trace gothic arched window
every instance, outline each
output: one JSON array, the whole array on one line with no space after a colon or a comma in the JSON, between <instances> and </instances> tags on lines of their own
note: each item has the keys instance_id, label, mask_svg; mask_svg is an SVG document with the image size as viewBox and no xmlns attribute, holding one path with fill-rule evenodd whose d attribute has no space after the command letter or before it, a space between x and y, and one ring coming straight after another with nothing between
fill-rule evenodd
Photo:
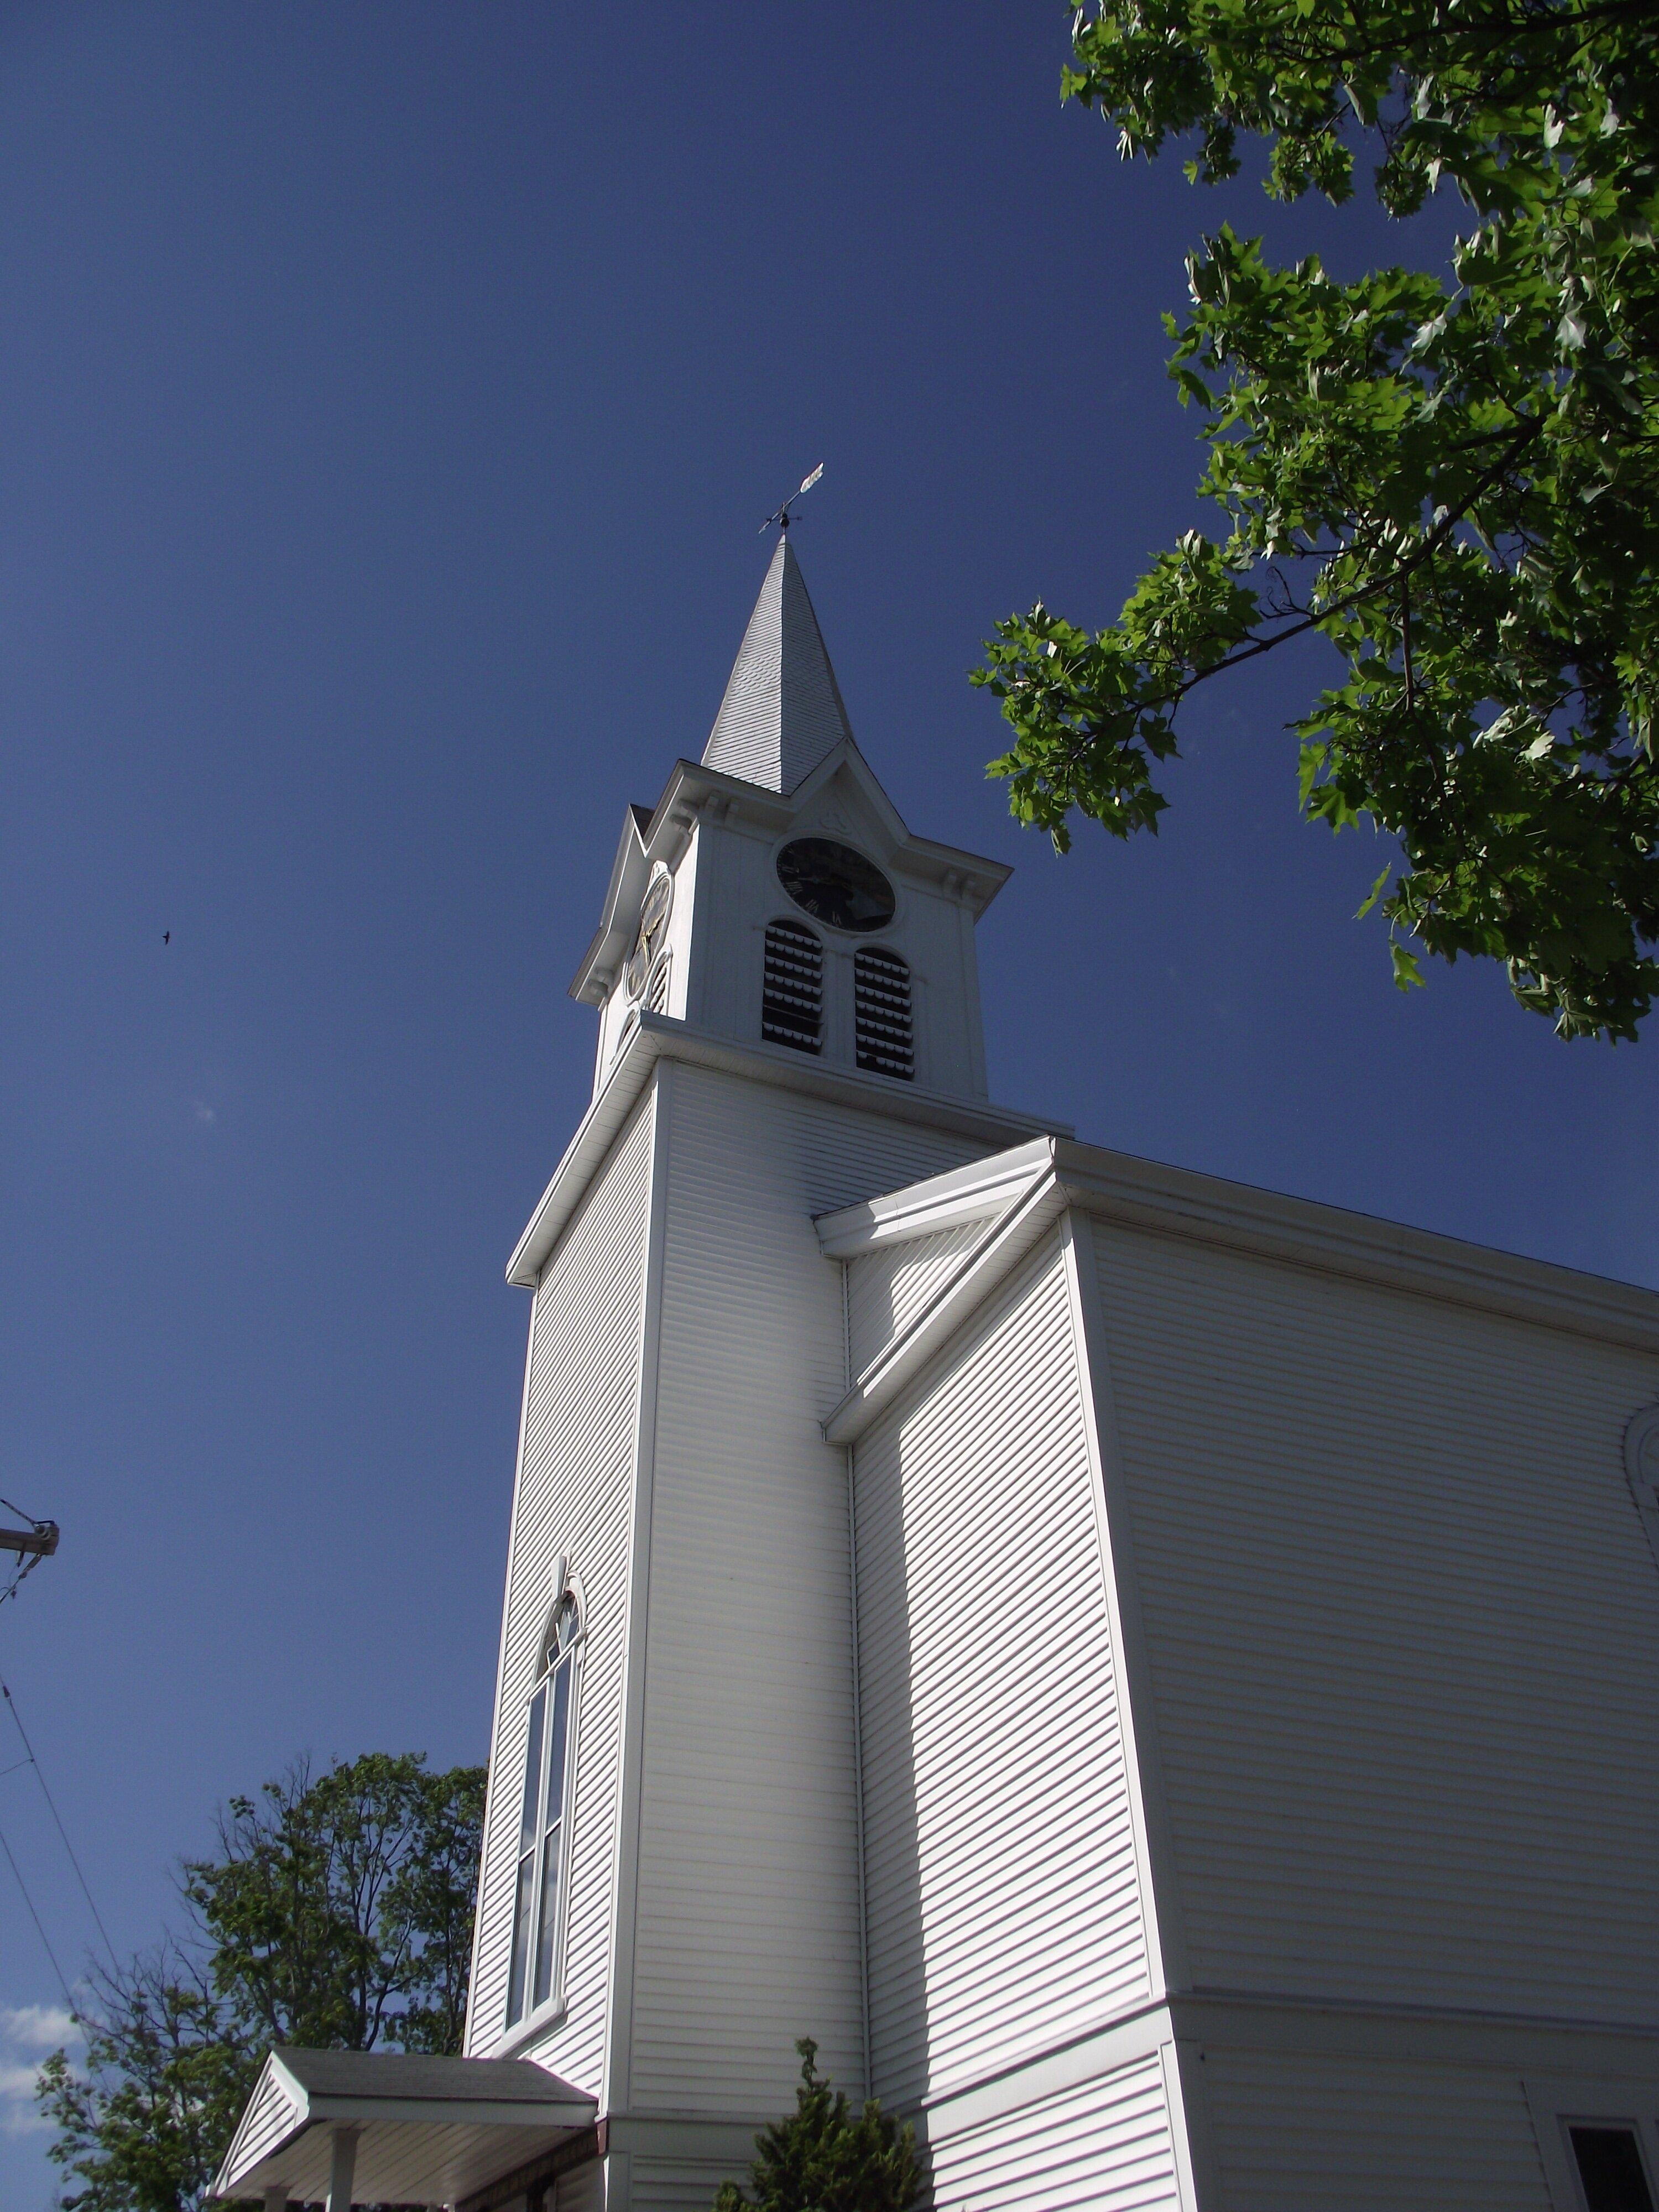
<instances>
[{"instance_id":1,"label":"gothic arched window","mask_svg":"<svg viewBox=\"0 0 1659 2212\"><path fill-rule=\"evenodd\" d=\"M528 1711L526 1759L518 1853L507 2025L510 2027L546 2002L555 1990L568 1856L569 1776L574 1767L574 1678L581 1622L577 1599L568 1589L560 1600L546 1631Z\"/></svg>"},{"instance_id":2,"label":"gothic arched window","mask_svg":"<svg viewBox=\"0 0 1659 2212\"><path fill-rule=\"evenodd\" d=\"M860 1067L908 1081L914 1076L914 1036L910 971L898 954L881 946L859 947L854 957L856 1064Z\"/></svg>"},{"instance_id":3,"label":"gothic arched window","mask_svg":"<svg viewBox=\"0 0 1659 2212\"><path fill-rule=\"evenodd\" d=\"M787 920L770 922L765 930L762 1029L763 1039L817 1055L822 1048L823 949L816 934L801 924Z\"/></svg>"}]
</instances>

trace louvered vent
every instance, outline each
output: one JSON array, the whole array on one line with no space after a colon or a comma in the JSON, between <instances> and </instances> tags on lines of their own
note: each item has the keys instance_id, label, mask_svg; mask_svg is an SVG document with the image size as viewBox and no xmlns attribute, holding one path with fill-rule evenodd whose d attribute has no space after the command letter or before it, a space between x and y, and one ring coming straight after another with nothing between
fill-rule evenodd
<instances>
[{"instance_id":1,"label":"louvered vent","mask_svg":"<svg viewBox=\"0 0 1659 2212\"><path fill-rule=\"evenodd\" d=\"M818 939L807 928L789 921L769 923L765 933L762 1024L763 1039L814 1054L821 1050L823 992L823 950Z\"/></svg>"},{"instance_id":2,"label":"louvered vent","mask_svg":"<svg viewBox=\"0 0 1659 2212\"><path fill-rule=\"evenodd\" d=\"M650 974L646 995L647 1011L658 1013L666 1012L671 955L665 951L659 958Z\"/></svg>"},{"instance_id":3,"label":"louvered vent","mask_svg":"<svg viewBox=\"0 0 1659 2212\"><path fill-rule=\"evenodd\" d=\"M854 955L856 1065L900 1079L911 1080L914 1073L914 1042L910 974L907 965L896 954L880 947L862 947Z\"/></svg>"}]
</instances>

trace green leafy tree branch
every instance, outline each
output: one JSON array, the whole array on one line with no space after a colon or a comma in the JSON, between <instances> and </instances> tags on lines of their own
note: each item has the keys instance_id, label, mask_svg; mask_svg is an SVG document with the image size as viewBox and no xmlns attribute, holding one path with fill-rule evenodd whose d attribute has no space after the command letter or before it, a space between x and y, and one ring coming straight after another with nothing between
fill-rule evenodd
<instances>
[{"instance_id":1,"label":"green leafy tree branch","mask_svg":"<svg viewBox=\"0 0 1659 2212\"><path fill-rule=\"evenodd\" d=\"M1364 903L1389 919L1398 981L1421 980L1409 940L1449 962L1463 953L1504 962L1516 997L1568 1036L1633 1038L1659 984L1659 771L1653 736L1659 629L1659 82L1650 65L1659 6L1547 0L1411 0L1360 11L1342 0L1133 0L1079 12L1063 91L1113 121L1123 155L1156 155L1172 136L1198 141L1188 174L1210 183L1236 173L1241 132L1267 141L1270 194L1352 196L1357 139L1375 149L1374 190L1391 215L1408 216L1443 183L1472 212L1447 278L1397 266L1339 284L1314 258L1283 269L1225 227L1188 261L1191 318L1178 326L1170 372L1209 451L1200 489L1227 518L1218 540L1192 532L1152 564L1111 628L1091 635L1039 606L1001 623L974 679L999 696L1016 739L991 771L1008 780L1012 811L1066 848L1074 813L1123 836L1158 826L1156 766L1177 752L1176 712L1200 685L1315 631L1337 649L1343 672L1298 720L1303 807L1335 830L1368 818L1401 848Z\"/></svg>"}]
</instances>

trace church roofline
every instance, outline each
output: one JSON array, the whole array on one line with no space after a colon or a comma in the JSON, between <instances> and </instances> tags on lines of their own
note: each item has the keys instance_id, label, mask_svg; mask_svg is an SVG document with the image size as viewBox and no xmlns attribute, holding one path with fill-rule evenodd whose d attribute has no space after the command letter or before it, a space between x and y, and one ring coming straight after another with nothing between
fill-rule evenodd
<instances>
[{"instance_id":1,"label":"church roofline","mask_svg":"<svg viewBox=\"0 0 1659 2212\"><path fill-rule=\"evenodd\" d=\"M817 1219L824 1255L836 1261L983 1218L986 1231L907 1324L868 1364L823 1425L827 1442L854 1443L921 1374L1069 1208L1130 1228L1251 1252L1280 1262L1377 1284L1650 1353L1659 1352L1659 1292L1355 1212L1090 1146L1069 1138L1043 1139Z\"/></svg>"},{"instance_id":2,"label":"church roofline","mask_svg":"<svg viewBox=\"0 0 1659 2212\"><path fill-rule=\"evenodd\" d=\"M507 1280L531 1289L661 1059L709 1066L869 1112L950 1130L1005 1147L968 1165L817 1219L820 1245L835 1260L983 1216L999 1237L1020 1233L1013 1216L1031 1198L1035 1219L1045 1186L1056 1194L1054 1218L1068 1206L1127 1227L1249 1251L1291 1265L1375 1283L1659 1355L1659 1291L1380 1218L1077 1141L1068 1124L921 1091L863 1072L830 1069L781 1048L741 1044L641 1011L605 1084L572 1140L507 1265ZM919 1334L984 1255L983 1238L908 1327ZM950 1333L1000 1279L993 1267L975 1274L977 1291L957 1315Z\"/></svg>"},{"instance_id":3,"label":"church roofline","mask_svg":"<svg viewBox=\"0 0 1659 2212\"><path fill-rule=\"evenodd\" d=\"M676 866L700 814L716 809L770 834L781 834L841 769L846 768L876 808L892 840L892 851L881 856L887 865L930 878L957 895L976 921L1014 872L1007 864L912 834L855 744L849 737L826 756L793 793L783 794L688 758L676 761L655 809L630 806L623 823L599 925L569 985L569 996L586 1004L602 1003L631 944L633 920L651 866L657 860Z\"/></svg>"}]
</instances>

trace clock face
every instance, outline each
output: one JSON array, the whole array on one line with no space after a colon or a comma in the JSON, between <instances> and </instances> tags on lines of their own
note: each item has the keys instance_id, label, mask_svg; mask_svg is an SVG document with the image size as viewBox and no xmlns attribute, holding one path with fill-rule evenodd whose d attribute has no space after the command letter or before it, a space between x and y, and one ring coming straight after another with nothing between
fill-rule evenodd
<instances>
[{"instance_id":1,"label":"clock face","mask_svg":"<svg viewBox=\"0 0 1659 2212\"><path fill-rule=\"evenodd\" d=\"M636 940L625 969L626 987L631 998L638 998L643 990L665 933L673 896L673 878L665 869L652 878L643 901L637 927Z\"/></svg>"},{"instance_id":2,"label":"clock face","mask_svg":"<svg viewBox=\"0 0 1659 2212\"><path fill-rule=\"evenodd\" d=\"M786 846L778 857L777 872L781 883L793 902L815 918L833 927L857 933L883 928L893 919L896 901L890 884L875 866L857 851L833 841L805 837Z\"/></svg>"}]
</instances>

